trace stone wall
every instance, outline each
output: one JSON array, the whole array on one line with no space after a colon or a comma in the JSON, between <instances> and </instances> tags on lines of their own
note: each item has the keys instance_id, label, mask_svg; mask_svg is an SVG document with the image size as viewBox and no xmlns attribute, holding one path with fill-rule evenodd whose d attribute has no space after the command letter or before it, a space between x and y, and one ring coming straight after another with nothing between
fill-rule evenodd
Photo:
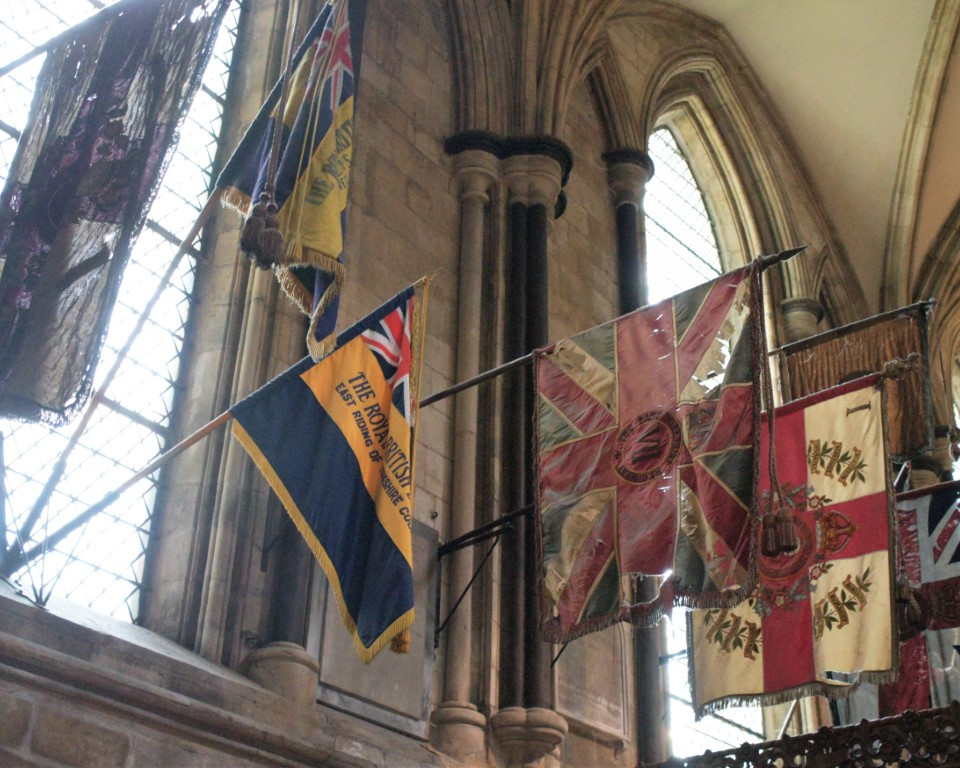
<instances>
[{"instance_id":1,"label":"stone wall","mask_svg":"<svg viewBox=\"0 0 960 768\"><path fill-rule=\"evenodd\" d=\"M115 768L193 766L209 768L259 766L379 766L423 768L442 764L425 745L331 710L298 706L221 666L210 663L148 630L105 618L54 599L46 611L30 604L0 581L0 766L91 766Z\"/></svg>"}]
</instances>

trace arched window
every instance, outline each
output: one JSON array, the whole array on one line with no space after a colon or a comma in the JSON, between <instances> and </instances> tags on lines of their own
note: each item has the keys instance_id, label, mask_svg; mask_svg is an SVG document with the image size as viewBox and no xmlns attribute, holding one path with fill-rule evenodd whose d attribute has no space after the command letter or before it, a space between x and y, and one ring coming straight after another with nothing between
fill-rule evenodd
<instances>
[{"instance_id":1,"label":"arched window","mask_svg":"<svg viewBox=\"0 0 960 768\"><path fill-rule=\"evenodd\" d=\"M646 242L647 276L650 304L720 276L723 270L716 236L702 192L695 179L689 163L669 128L660 127L649 137L648 150L655 167L655 174L647 185L644 199ZM686 756L730 748L746 742L763 740L762 714L759 707L733 708L695 723L690 694L687 659L685 610L674 609L672 619L667 625L667 679L670 734L674 754Z\"/></svg>"},{"instance_id":2,"label":"arched window","mask_svg":"<svg viewBox=\"0 0 960 768\"><path fill-rule=\"evenodd\" d=\"M670 130L660 127L649 138L649 153L654 162L655 172L646 189L644 203L646 235L646 250L649 303L653 303L715 278L723 272L716 236L701 193L688 163Z\"/></svg>"},{"instance_id":3,"label":"arched window","mask_svg":"<svg viewBox=\"0 0 960 768\"><path fill-rule=\"evenodd\" d=\"M192 297L196 263L189 255L179 266L73 452L41 518L25 538L23 526L57 460L76 427L77 419L62 428L0 420L0 431L4 435L5 495L0 527L6 548L32 548L158 456L167 442L178 379L179 363ZM94 382L97 388L145 306L206 199L212 178L241 3L234 0L225 17L201 86L182 125L179 142L125 270ZM32 599L52 593L129 622L138 618L141 582L156 493L155 475L134 485L119 500L13 576ZM98 0L25 0L9 10L0 26L0 48L11 61L111 3ZM0 186L9 172L20 130L26 123L42 57L37 57L0 79Z\"/></svg>"}]
</instances>

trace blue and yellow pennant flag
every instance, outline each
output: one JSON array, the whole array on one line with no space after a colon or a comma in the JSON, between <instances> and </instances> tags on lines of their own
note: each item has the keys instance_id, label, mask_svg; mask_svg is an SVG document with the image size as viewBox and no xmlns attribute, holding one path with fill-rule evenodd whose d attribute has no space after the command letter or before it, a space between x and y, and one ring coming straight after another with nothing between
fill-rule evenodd
<instances>
[{"instance_id":1,"label":"blue and yellow pennant flag","mask_svg":"<svg viewBox=\"0 0 960 768\"><path fill-rule=\"evenodd\" d=\"M413 514L415 428L426 294L426 284L419 298L413 285L338 337L334 351L317 363L307 357L232 408L233 432L270 483L326 573L338 601L342 617L362 661L368 662L390 641L395 651L406 652L409 646L409 629L414 619L411 525Z\"/></svg>"},{"instance_id":2,"label":"blue and yellow pennant flag","mask_svg":"<svg viewBox=\"0 0 960 768\"><path fill-rule=\"evenodd\" d=\"M290 63L292 74L287 102L280 104L282 84L277 83L216 182L224 204L246 215L266 185L273 133L280 122L281 132L275 196L286 251L282 265L276 268L278 279L289 296L311 320L306 346L316 360L332 347L341 287L344 277L343 249L353 143L354 98L362 48L365 0L331 0L311 28Z\"/></svg>"}]
</instances>

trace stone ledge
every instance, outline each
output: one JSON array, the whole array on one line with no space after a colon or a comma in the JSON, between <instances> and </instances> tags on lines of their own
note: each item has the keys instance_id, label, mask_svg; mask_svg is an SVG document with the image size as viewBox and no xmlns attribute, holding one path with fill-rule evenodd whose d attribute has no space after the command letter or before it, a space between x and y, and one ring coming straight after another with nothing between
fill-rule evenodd
<instances>
[{"instance_id":1,"label":"stone ledge","mask_svg":"<svg viewBox=\"0 0 960 768\"><path fill-rule=\"evenodd\" d=\"M124 624L124 640L106 634L89 625L109 626L114 620L90 615L85 627L31 605L4 585L0 586L0 681L17 696L43 703L53 702L58 712L82 712L117 723L121 729L160 732L257 765L385 765L421 768L441 766L440 760L421 743L350 716L315 705L305 708L263 689L226 668L213 664L142 628ZM15 734L7 734L14 743L20 740Z\"/></svg>"}]
</instances>

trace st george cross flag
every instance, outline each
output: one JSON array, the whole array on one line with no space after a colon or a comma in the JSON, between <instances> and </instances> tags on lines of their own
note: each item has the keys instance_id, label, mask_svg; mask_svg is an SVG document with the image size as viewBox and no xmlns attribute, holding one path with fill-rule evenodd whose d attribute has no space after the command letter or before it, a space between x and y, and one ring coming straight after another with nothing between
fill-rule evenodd
<instances>
[{"instance_id":1,"label":"st george cross flag","mask_svg":"<svg viewBox=\"0 0 960 768\"><path fill-rule=\"evenodd\" d=\"M343 256L346 222L346 213L353 148L354 99L362 49L365 0L331 0L309 30L291 62L291 86L286 104L279 105L283 83L277 83L217 180L217 187L223 190L222 202L246 214L263 191L267 178L273 135L279 120L282 132L275 193L280 225L288 249L282 265L277 267L277 276L286 293L311 320L306 346L316 360L332 346L344 269Z\"/></svg>"},{"instance_id":2,"label":"st george cross flag","mask_svg":"<svg viewBox=\"0 0 960 768\"><path fill-rule=\"evenodd\" d=\"M324 570L361 660L368 663L391 640L394 650L406 652L414 616L411 524L413 512L415 428L424 316L412 286L339 336L334 351L318 363L307 357L232 408L233 433L264 474Z\"/></svg>"},{"instance_id":3,"label":"st george cross flag","mask_svg":"<svg viewBox=\"0 0 960 768\"><path fill-rule=\"evenodd\" d=\"M541 633L545 640L563 642L623 619L645 622L659 616L660 599L638 604L634 597L636 577L673 574L669 587L679 601L707 606L736 603L751 589L751 507L754 490L754 425L759 416L754 381L756 366L752 345L759 313L752 312L752 268L748 267L560 342L536 355L539 540L541 552Z\"/></svg>"},{"instance_id":4,"label":"st george cross flag","mask_svg":"<svg viewBox=\"0 0 960 768\"><path fill-rule=\"evenodd\" d=\"M899 520L902 575L915 591L915 599L923 613L918 633L901 643L900 676L896 683L881 686L879 692L879 717L894 715L905 711L946 706L952 701L960 699L960 483L949 483L903 494L898 497L897 506Z\"/></svg>"},{"instance_id":5,"label":"st george cross flag","mask_svg":"<svg viewBox=\"0 0 960 768\"><path fill-rule=\"evenodd\" d=\"M798 535L799 547L792 553L769 557L758 554L759 583L750 598L732 609L692 610L688 615L688 647L694 703L698 717L723 707L747 703L774 704L806 695L837 695L855 681L884 682L894 678L897 667L897 635L893 609L893 546L895 535L892 489L888 471L884 392L875 375L792 402L775 410L776 470ZM770 477L761 473L761 506L770 496ZM767 462L768 431L765 425L761 433L761 462Z\"/></svg>"},{"instance_id":6,"label":"st george cross flag","mask_svg":"<svg viewBox=\"0 0 960 768\"><path fill-rule=\"evenodd\" d=\"M0 416L64 424L86 404L125 267L177 141L179 126L196 92L229 0L170 0L166 2L124 2L66 33L47 55L38 78L29 120L21 135L0 202Z\"/></svg>"}]
</instances>

